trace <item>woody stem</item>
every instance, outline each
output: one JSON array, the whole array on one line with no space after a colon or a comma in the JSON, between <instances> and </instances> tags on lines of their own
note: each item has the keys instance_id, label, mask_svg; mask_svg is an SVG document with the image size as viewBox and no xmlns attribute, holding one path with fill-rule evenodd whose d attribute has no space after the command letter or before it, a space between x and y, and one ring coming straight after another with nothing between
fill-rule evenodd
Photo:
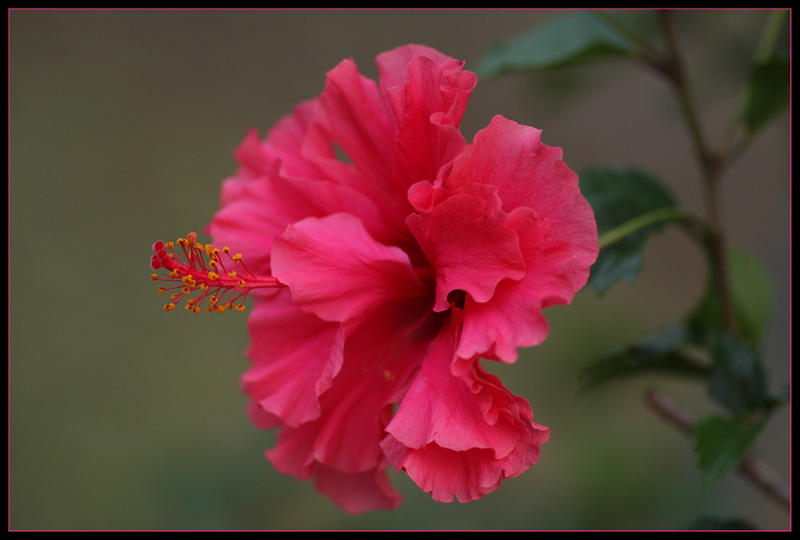
<instances>
[{"instance_id":1,"label":"woody stem","mask_svg":"<svg viewBox=\"0 0 800 540\"><path fill-rule=\"evenodd\" d=\"M681 56L677 44L671 11L660 11L660 13L669 53L663 60L660 71L672 85L691 136L696 156L701 169L707 209L709 228L704 242L712 270L716 277L717 291L722 313L722 324L728 334L735 336L737 328L731 297L723 228L723 221L719 187L725 164L725 158L709 146L705 137L685 75Z\"/></svg>"},{"instance_id":2,"label":"woody stem","mask_svg":"<svg viewBox=\"0 0 800 540\"><path fill-rule=\"evenodd\" d=\"M737 470L741 474L767 495L787 509L789 508L789 490L779 475L765 463L758 458L752 450L742 461ZM690 436L694 428L695 422L691 415L662 393L654 389L648 389L645 394L645 402L654 413L685 435Z\"/></svg>"}]
</instances>

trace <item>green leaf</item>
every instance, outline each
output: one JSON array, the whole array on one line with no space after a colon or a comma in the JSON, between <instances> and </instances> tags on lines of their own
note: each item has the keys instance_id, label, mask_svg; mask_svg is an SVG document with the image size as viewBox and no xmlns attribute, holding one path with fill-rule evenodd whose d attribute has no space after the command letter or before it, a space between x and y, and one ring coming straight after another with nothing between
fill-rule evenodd
<instances>
[{"instance_id":1,"label":"green leaf","mask_svg":"<svg viewBox=\"0 0 800 540\"><path fill-rule=\"evenodd\" d=\"M742 112L742 116L748 131L752 135L787 106L789 102L789 84L790 74L789 57L781 55L753 65L751 69L748 88Z\"/></svg>"},{"instance_id":2,"label":"green leaf","mask_svg":"<svg viewBox=\"0 0 800 540\"><path fill-rule=\"evenodd\" d=\"M749 346L724 334L719 334L712 348L713 364L709 378L709 390L712 397L735 415L739 415L764 409L767 403L767 396L766 379L763 366L758 356Z\"/></svg>"},{"instance_id":3,"label":"green leaf","mask_svg":"<svg viewBox=\"0 0 800 540\"><path fill-rule=\"evenodd\" d=\"M638 343L619 351L614 352L587 367L580 376L581 390L585 391L609 379L654 371L693 376L708 374L708 369L690 358L682 348L690 342L689 330L684 326L674 326L666 329Z\"/></svg>"},{"instance_id":4,"label":"green leaf","mask_svg":"<svg viewBox=\"0 0 800 540\"><path fill-rule=\"evenodd\" d=\"M739 110L750 137L789 104L790 69L788 48L789 38L785 31L789 17L789 10L771 10L768 14L750 71L748 83L745 91L743 105Z\"/></svg>"},{"instance_id":5,"label":"green leaf","mask_svg":"<svg viewBox=\"0 0 800 540\"><path fill-rule=\"evenodd\" d=\"M475 71L481 77L491 77L503 73L545 69L563 66L599 57L627 55L634 49L632 43L625 37L588 13L580 12L575 14L549 19L533 29L511 40L495 46L479 63Z\"/></svg>"},{"instance_id":6,"label":"green leaf","mask_svg":"<svg viewBox=\"0 0 800 540\"><path fill-rule=\"evenodd\" d=\"M742 340L754 346L759 343L767 324L772 306L772 283L769 275L757 259L741 248L730 246L727 252L727 265L731 297L736 320L737 333ZM688 325L699 332L710 336L724 329L721 306L717 292L717 280L715 275L709 274L705 292L697 306L689 316Z\"/></svg>"},{"instance_id":7,"label":"green leaf","mask_svg":"<svg viewBox=\"0 0 800 540\"><path fill-rule=\"evenodd\" d=\"M627 222L649 212L664 208L676 208L675 199L671 193L661 182L651 175L643 171L627 168L592 168L579 173L581 192L593 208L598 227L598 232L602 235ZM592 268L589 281L599 294L605 292L617 281L632 281L638 274L642 265L642 250L649 235L663 228L663 223L657 223L638 230L601 250L597 260Z\"/></svg>"},{"instance_id":8,"label":"green leaf","mask_svg":"<svg viewBox=\"0 0 800 540\"><path fill-rule=\"evenodd\" d=\"M695 425L692 433L695 443L695 451L698 457L698 466L703 474L706 487L709 488L726 474L730 470L736 468L757 438L764 425L764 421L750 423L717 416L711 416Z\"/></svg>"}]
</instances>

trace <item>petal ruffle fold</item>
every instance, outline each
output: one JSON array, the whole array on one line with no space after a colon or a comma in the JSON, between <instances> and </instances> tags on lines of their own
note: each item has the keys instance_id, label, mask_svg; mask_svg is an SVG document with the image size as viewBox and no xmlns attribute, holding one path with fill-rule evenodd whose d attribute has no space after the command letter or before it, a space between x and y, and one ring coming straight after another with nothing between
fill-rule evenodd
<instances>
[{"instance_id":1,"label":"petal ruffle fold","mask_svg":"<svg viewBox=\"0 0 800 540\"><path fill-rule=\"evenodd\" d=\"M412 214L407 218L407 223L436 274L437 285L434 311L443 311L451 307L447 297L452 291L459 290L466 291L476 302L486 302L490 300L498 283L504 279L519 280L525 275L525 265L520 248L518 234L504 225L505 217L500 209L496 198L483 198L467 193L459 193L449 197L426 213Z\"/></svg>"},{"instance_id":2,"label":"petal ruffle fold","mask_svg":"<svg viewBox=\"0 0 800 540\"><path fill-rule=\"evenodd\" d=\"M339 324L322 321L314 315L303 311L292 304L289 292L284 290L271 298L260 300L250 317L248 323L251 340L251 346L248 353L253 366L244 374L242 382L244 391L260 409L279 418L286 425L295 427L318 418L321 410L319 399L331 386L342 365L344 344L344 328Z\"/></svg>"},{"instance_id":3,"label":"petal ruffle fold","mask_svg":"<svg viewBox=\"0 0 800 540\"><path fill-rule=\"evenodd\" d=\"M463 193L494 190L507 216L504 226L518 235L525 268L524 279L506 279L499 282L489 301L467 296L464 305L464 328L457 355L466 359L479 354L507 362L516 361L518 347L537 345L545 339L549 328L541 310L555 304L568 304L588 280L590 267L597 256L597 229L592 210L579 191L577 175L561 160L561 150L541 144L539 130L496 116L488 127L478 132L473 141L440 179L437 187L426 182L415 185L409 194L419 207L429 206L435 211L449 200Z\"/></svg>"},{"instance_id":4,"label":"petal ruffle fold","mask_svg":"<svg viewBox=\"0 0 800 540\"><path fill-rule=\"evenodd\" d=\"M451 368L455 355L457 325L451 322L436 338L419 372L386 430L388 434L381 443L385 455L396 468L405 470L420 487L438 501L449 502L455 497L462 502L473 500L497 488L504 479L519 475L538 460L539 448L549 437L549 429L533 422L530 406L524 399L514 396L493 376L485 372L476 361L460 375L454 375Z\"/></svg>"},{"instance_id":5,"label":"petal ruffle fold","mask_svg":"<svg viewBox=\"0 0 800 540\"><path fill-rule=\"evenodd\" d=\"M408 255L401 249L379 243L371 237L359 219L349 214L335 214L320 218L309 218L293 224L276 240L272 249L272 274L290 287L295 305L314 313L324 320L343 322L370 313L381 306L407 300L422 299L426 289L411 265Z\"/></svg>"}]
</instances>

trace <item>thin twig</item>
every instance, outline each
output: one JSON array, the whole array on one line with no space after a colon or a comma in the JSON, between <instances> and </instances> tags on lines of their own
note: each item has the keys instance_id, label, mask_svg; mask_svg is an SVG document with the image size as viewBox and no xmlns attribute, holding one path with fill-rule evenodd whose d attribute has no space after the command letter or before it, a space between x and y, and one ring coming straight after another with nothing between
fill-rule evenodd
<instances>
[{"instance_id":1,"label":"thin twig","mask_svg":"<svg viewBox=\"0 0 800 540\"><path fill-rule=\"evenodd\" d=\"M672 19L671 11L661 11L661 18L670 55L663 72L675 89L682 112L688 126L703 175L710 232L707 239L707 247L712 269L717 278L718 296L720 300L724 328L732 336L736 336L736 322L731 298L726 256L724 243L722 211L719 193L719 185L724 166L724 158L711 149L706 140L684 72L683 63L678 47Z\"/></svg>"},{"instance_id":2,"label":"thin twig","mask_svg":"<svg viewBox=\"0 0 800 540\"><path fill-rule=\"evenodd\" d=\"M789 489L781 477L771 468L757 457L755 451L751 451L741 462L736 470L774 500L789 510L790 504ZM651 388L645 392L645 402L658 416L686 436L690 436L695 425L695 421L690 414L683 409L667 396L657 390Z\"/></svg>"}]
</instances>

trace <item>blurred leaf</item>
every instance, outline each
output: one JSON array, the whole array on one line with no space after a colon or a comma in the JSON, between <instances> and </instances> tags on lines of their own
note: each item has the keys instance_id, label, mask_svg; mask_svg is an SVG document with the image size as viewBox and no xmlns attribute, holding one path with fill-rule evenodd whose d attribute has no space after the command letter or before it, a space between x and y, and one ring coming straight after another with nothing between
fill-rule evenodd
<instances>
[{"instance_id":1,"label":"blurred leaf","mask_svg":"<svg viewBox=\"0 0 800 540\"><path fill-rule=\"evenodd\" d=\"M660 181L646 172L634 169L616 168L595 168L586 170L579 174L581 192L593 208L600 235L632 219L654 210L676 206L674 197ZM601 250L597 260L592 267L589 281L599 293L603 293L618 281L633 281L642 267L642 250L647 238L651 233L661 230L663 223L658 223L639 230Z\"/></svg>"},{"instance_id":2,"label":"blurred leaf","mask_svg":"<svg viewBox=\"0 0 800 540\"><path fill-rule=\"evenodd\" d=\"M749 134L752 135L772 118L783 110L789 102L790 69L787 43L778 46L789 16L788 10L774 10L769 12L762 36L751 68L743 106L741 110L741 115Z\"/></svg>"},{"instance_id":3,"label":"blurred leaf","mask_svg":"<svg viewBox=\"0 0 800 540\"><path fill-rule=\"evenodd\" d=\"M741 248L730 246L727 252L727 266L733 306L735 312L737 331L741 339L752 345L757 345L765 329L772 308L772 284L770 276L758 260ZM723 319L717 289L716 275L710 274L707 283L705 293L698 305L689 316L688 323L695 330L706 335L711 335L723 329Z\"/></svg>"},{"instance_id":4,"label":"blurred leaf","mask_svg":"<svg viewBox=\"0 0 800 540\"><path fill-rule=\"evenodd\" d=\"M712 349L713 364L709 379L709 388L711 396L718 402L736 415L763 409L767 401L766 379L762 363L754 351L747 345L720 332Z\"/></svg>"},{"instance_id":5,"label":"blurred leaf","mask_svg":"<svg viewBox=\"0 0 800 540\"><path fill-rule=\"evenodd\" d=\"M695 425L692 434L695 441L695 451L698 456L698 466L704 476L704 480L707 488L711 486L725 475L728 471L737 467L764 426L764 422L749 423L717 416L711 416Z\"/></svg>"},{"instance_id":6,"label":"blurred leaf","mask_svg":"<svg viewBox=\"0 0 800 540\"><path fill-rule=\"evenodd\" d=\"M690 529L695 530L757 530L757 527L745 520L737 518L727 519L722 519L708 516L704 516L699 518L691 525Z\"/></svg>"},{"instance_id":7,"label":"blurred leaf","mask_svg":"<svg viewBox=\"0 0 800 540\"><path fill-rule=\"evenodd\" d=\"M694 376L708 374L708 368L698 364L689 357L681 348L689 342L689 330L683 326L674 326L666 329L638 343L619 351L614 352L602 359L588 366L582 373L580 378L581 388L584 391L610 379L622 376L633 375L649 371L655 371Z\"/></svg>"},{"instance_id":8,"label":"blurred leaf","mask_svg":"<svg viewBox=\"0 0 800 540\"><path fill-rule=\"evenodd\" d=\"M500 44L491 49L481 61L475 70L479 77L490 77L507 72L537 70L558 67L599 57L626 55L633 51L633 45L628 39L589 13L580 12L570 15L549 19L531 30L509 41ZM622 24L631 25L618 16L617 18Z\"/></svg>"},{"instance_id":9,"label":"blurred leaf","mask_svg":"<svg viewBox=\"0 0 800 540\"><path fill-rule=\"evenodd\" d=\"M748 131L751 135L784 109L789 104L789 82L790 74L789 57L781 55L752 66L749 80L749 84L742 114Z\"/></svg>"}]
</instances>

